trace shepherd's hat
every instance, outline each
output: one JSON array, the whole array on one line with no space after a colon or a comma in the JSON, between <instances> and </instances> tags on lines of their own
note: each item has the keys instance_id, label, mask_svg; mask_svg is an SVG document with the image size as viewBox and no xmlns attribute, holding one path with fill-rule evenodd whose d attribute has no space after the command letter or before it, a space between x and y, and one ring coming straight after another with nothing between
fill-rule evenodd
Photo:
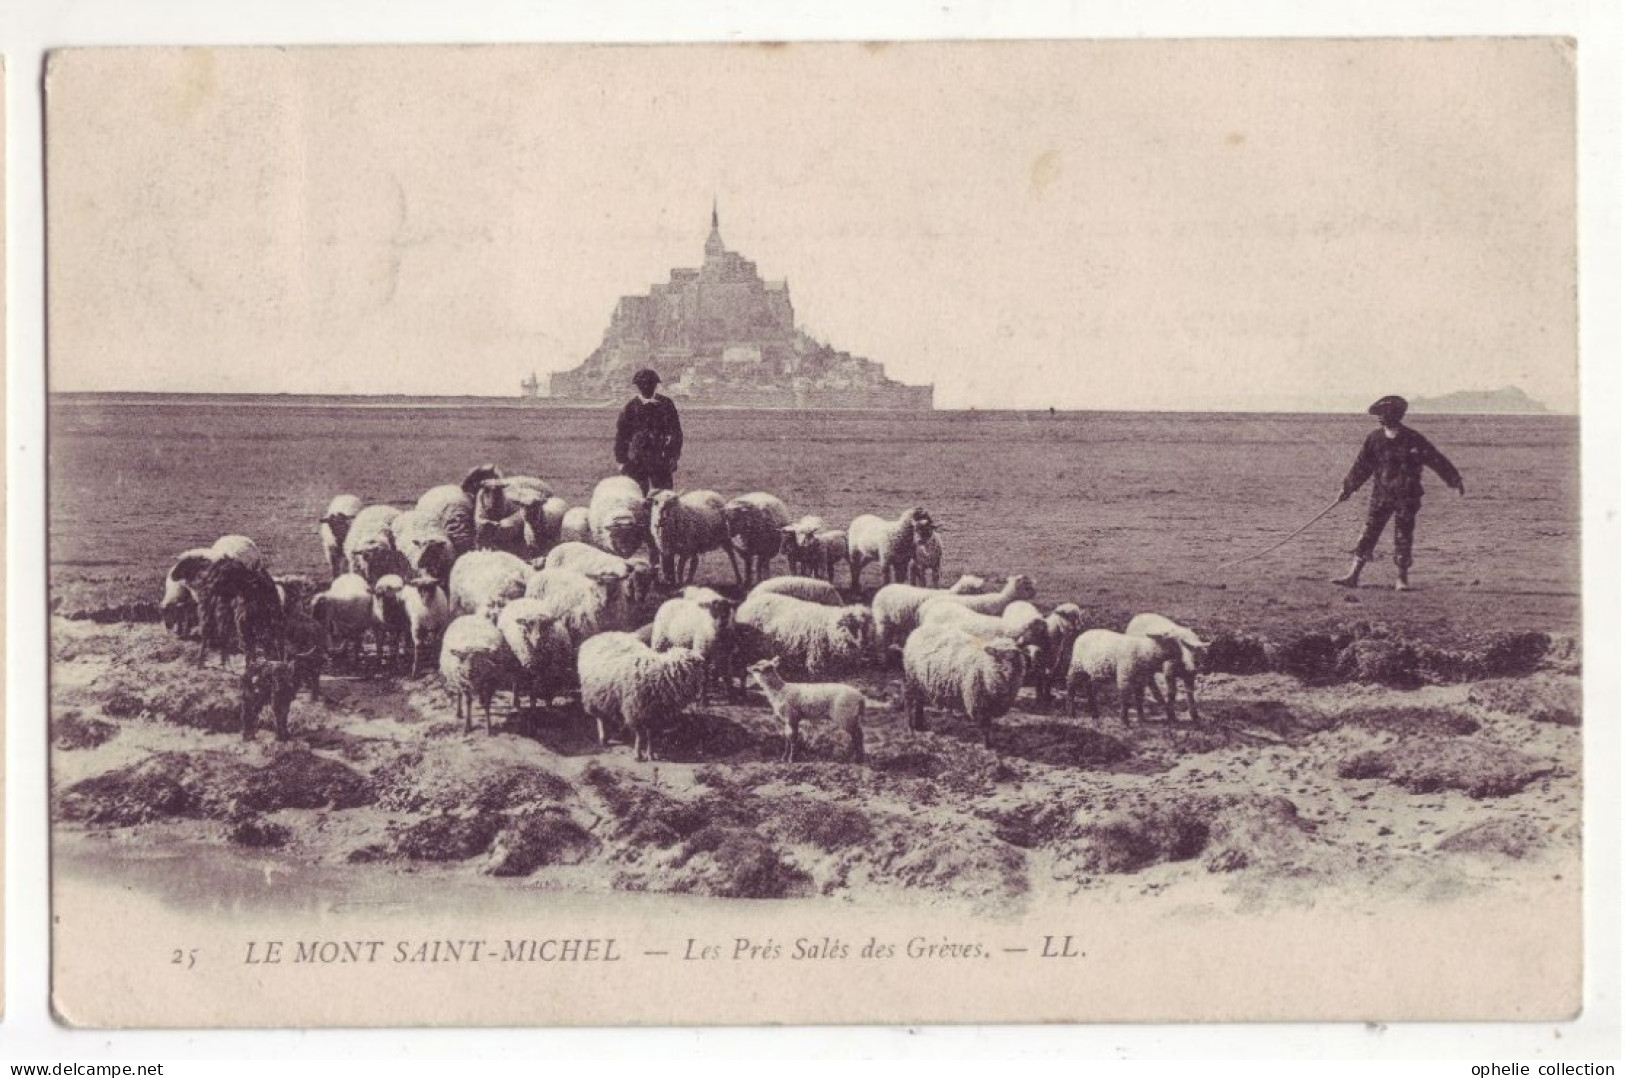
<instances>
[{"instance_id":1,"label":"shepherd's hat","mask_svg":"<svg viewBox=\"0 0 1625 1078\"><path fill-rule=\"evenodd\" d=\"M1402 397L1395 395L1389 395L1381 398L1372 404L1368 409L1368 414L1385 419L1391 416L1396 420L1403 419L1408 409L1408 402Z\"/></svg>"}]
</instances>

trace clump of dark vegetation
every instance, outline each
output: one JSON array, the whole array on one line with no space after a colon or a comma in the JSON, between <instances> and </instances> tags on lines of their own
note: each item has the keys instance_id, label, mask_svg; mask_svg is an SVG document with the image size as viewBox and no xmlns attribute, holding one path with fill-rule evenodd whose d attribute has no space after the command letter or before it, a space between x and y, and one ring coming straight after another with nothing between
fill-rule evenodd
<instances>
[{"instance_id":1,"label":"clump of dark vegetation","mask_svg":"<svg viewBox=\"0 0 1625 1078\"><path fill-rule=\"evenodd\" d=\"M1479 723L1468 716L1446 708L1432 707L1358 707L1342 713L1342 725L1350 725L1369 730L1394 733L1404 737L1422 736L1435 737L1454 737L1475 734L1480 728Z\"/></svg>"},{"instance_id":2,"label":"clump of dark vegetation","mask_svg":"<svg viewBox=\"0 0 1625 1078\"><path fill-rule=\"evenodd\" d=\"M486 870L494 876L526 876L545 866L559 864L578 864L588 859L599 847L598 841L586 830L565 814L550 810L523 812L512 818L491 844L491 856Z\"/></svg>"},{"instance_id":3,"label":"clump of dark vegetation","mask_svg":"<svg viewBox=\"0 0 1625 1078\"><path fill-rule=\"evenodd\" d=\"M774 807L767 825L776 836L787 842L811 845L827 852L833 852L866 843L874 837L874 830L869 818L861 811L833 803L802 798L783 798Z\"/></svg>"},{"instance_id":4,"label":"clump of dark vegetation","mask_svg":"<svg viewBox=\"0 0 1625 1078\"><path fill-rule=\"evenodd\" d=\"M1537 822L1524 818L1498 818L1483 821L1460 830L1440 841L1436 849L1445 852L1483 854L1494 854L1517 860L1525 859L1549 846L1551 836Z\"/></svg>"},{"instance_id":5,"label":"clump of dark vegetation","mask_svg":"<svg viewBox=\"0 0 1625 1078\"><path fill-rule=\"evenodd\" d=\"M1383 779L1413 793L1430 793L1456 789L1474 798L1501 797L1516 793L1536 778L1550 773L1554 767L1505 746L1464 738L1415 737L1383 749L1363 752L1343 761L1338 768L1339 777L1347 779Z\"/></svg>"},{"instance_id":6,"label":"clump of dark vegetation","mask_svg":"<svg viewBox=\"0 0 1625 1078\"><path fill-rule=\"evenodd\" d=\"M227 836L234 844L252 848L280 848L292 840L292 833L289 828L258 815L248 815L237 820L228 827Z\"/></svg>"},{"instance_id":7,"label":"clump of dark vegetation","mask_svg":"<svg viewBox=\"0 0 1625 1078\"><path fill-rule=\"evenodd\" d=\"M1134 874L1159 863L1176 863L1200 859L1209 872L1228 872L1250 867L1290 868L1314 828L1299 816L1293 801L1277 796L1236 794L1155 799L1140 796L1128 807L1076 827L1059 845L1082 874Z\"/></svg>"},{"instance_id":8,"label":"clump of dark vegetation","mask_svg":"<svg viewBox=\"0 0 1625 1078\"><path fill-rule=\"evenodd\" d=\"M745 827L713 826L703 827L684 842L673 865L679 871L673 889L683 893L696 893L729 898L779 898L808 893L812 882L804 872L786 862L772 843Z\"/></svg>"},{"instance_id":9,"label":"clump of dark vegetation","mask_svg":"<svg viewBox=\"0 0 1625 1078\"><path fill-rule=\"evenodd\" d=\"M1407 638L1384 625L1359 621L1303 633L1281 643L1248 632L1215 631L1204 665L1211 671L1230 674L1287 673L1308 685L1321 686L1353 681L1413 689L1423 684L1457 683L1487 678L1524 676L1540 668L1550 657L1560 660L1568 645L1541 632L1499 632L1463 641L1462 646L1446 647Z\"/></svg>"},{"instance_id":10,"label":"clump of dark vegetation","mask_svg":"<svg viewBox=\"0 0 1625 1078\"><path fill-rule=\"evenodd\" d=\"M1468 702L1506 714L1525 717L1532 721L1579 727L1583 710L1583 694L1579 682L1570 680L1490 679L1473 686L1468 695Z\"/></svg>"},{"instance_id":11,"label":"clump of dark vegetation","mask_svg":"<svg viewBox=\"0 0 1625 1078\"><path fill-rule=\"evenodd\" d=\"M52 744L57 750L68 751L94 748L107 742L117 735L118 727L113 724L85 717L76 709L69 709L54 715L51 725Z\"/></svg>"},{"instance_id":12,"label":"clump of dark vegetation","mask_svg":"<svg viewBox=\"0 0 1625 1078\"><path fill-rule=\"evenodd\" d=\"M465 816L442 814L431 816L407 828L395 838L395 854L408 860L437 862L466 861L487 851L503 826L503 817L492 813L476 813Z\"/></svg>"},{"instance_id":13,"label":"clump of dark vegetation","mask_svg":"<svg viewBox=\"0 0 1625 1078\"><path fill-rule=\"evenodd\" d=\"M132 826L158 819L197 814L194 799L181 781L187 771L185 753L162 753L136 763L83 780L64 791L58 799L58 811L62 819L95 825L119 827Z\"/></svg>"}]
</instances>

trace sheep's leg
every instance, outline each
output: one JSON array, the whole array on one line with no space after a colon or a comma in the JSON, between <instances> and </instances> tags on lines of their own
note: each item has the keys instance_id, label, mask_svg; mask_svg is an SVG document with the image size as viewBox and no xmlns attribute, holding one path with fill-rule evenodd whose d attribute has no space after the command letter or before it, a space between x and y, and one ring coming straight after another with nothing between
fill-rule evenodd
<instances>
[{"instance_id":1,"label":"sheep's leg","mask_svg":"<svg viewBox=\"0 0 1625 1078\"><path fill-rule=\"evenodd\" d=\"M492 735L491 712L491 704L494 693L493 688L486 688L481 691L481 700L484 718L486 736Z\"/></svg>"},{"instance_id":2,"label":"sheep's leg","mask_svg":"<svg viewBox=\"0 0 1625 1078\"><path fill-rule=\"evenodd\" d=\"M1140 716L1143 722L1143 706L1144 688L1149 688L1151 695L1156 703L1164 708L1168 719L1172 721L1174 717L1172 697L1165 699L1162 689L1158 685L1154 671L1145 678L1145 687L1137 685L1135 690L1136 706L1140 711ZM1170 678L1170 693L1172 683Z\"/></svg>"},{"instance_id":3,"label":"sheep's leg","mask_svg":"<svg viewBox=\"0 0 1625 1078\"><path fill-rule=\"evenodd\" d=\"M1194 723L1199 720L1195 691L1195 682L1196 678L1194 672L1185 672L1181 678L1185 682L1190 720Z\"/></svg>"},{"instance_id":4,"label":"sheep's leg","mask_svg":"<svg viewBox=\"0 0 1625 1078\"><path fill-rule=\"evenodd\" d=\"M735 579L737 587L743 588L743 580L738 561L738 557L731 543L722 548L727 557Z\"/></svg>"},{"instance_id":5,"label":"sheep's leg","mask_svg":"<svg viewBox=\"0 0 1625 1078\"><path fill-rule=\"evenodd\" d=\"M1067 715L1070 720L1076 717L1076 706L1075 679L1069 675L1066 685L1066 697Z\"/></svg>"},{"instance_id":6,"label":"sheep's leg","mask_svg":"<svg viewBox=\"0 0 1625 1078\"><path fill-rule=\"evenodd\" d=\"M795 762L799 730L799 720L794 716L787 716L785 722L786 742L785 749L782 755L782 760L787 763Z\"/></svg>"},{"instance_id":7,"label":"sheep's leg","mask_svg":"<svg viewBox=\"0 0 1625 1078\"><path fill-rule=\"evenodd\" d=\"M293 698L297 691L297 686L291 686L293 691L280 690L276 699L273 704L275 721L276 737L278 741L286 741L288 737L288 718Z\"/></svg>"},{"instance_id":8,"label":"sheep's leg","mask_svg":"<svg viewBox=\"0 0 1625 1078\"><path fill-rule=\"evenodd\" d=\"M1087 701L1089 705L1091 719L1098 720L1100 716L1096 691L1093 679L1089 677L1085 682Z\"/></svg>"}]
</instances>

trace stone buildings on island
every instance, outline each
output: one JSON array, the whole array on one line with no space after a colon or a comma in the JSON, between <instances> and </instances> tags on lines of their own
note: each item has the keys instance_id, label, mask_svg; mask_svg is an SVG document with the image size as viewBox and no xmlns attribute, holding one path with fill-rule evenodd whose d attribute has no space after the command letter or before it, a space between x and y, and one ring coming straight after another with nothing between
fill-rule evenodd
<instances>
[{"instance_id":1,"label":"stone buildings on island","mask_svg":"<svg viewBox=\"0 0 1625 1078\"><path fill-rule=\"evenodd\" d=\"M550 375L548 396L558 400L619 401L629 395L631 374L646 366L662 376L664 391L678 401L716 405L773 408L931 410L933 386L908 386L888 378L881 364L837 350L798 330L786 281L763 281L754 262L724 247L715 206L701 267L672 269L668 281L654 285L646 295L622 296L599 347L576 368ZM525 385L528 396L540 389L532 382Z\"/></svg>"}]
</instances>

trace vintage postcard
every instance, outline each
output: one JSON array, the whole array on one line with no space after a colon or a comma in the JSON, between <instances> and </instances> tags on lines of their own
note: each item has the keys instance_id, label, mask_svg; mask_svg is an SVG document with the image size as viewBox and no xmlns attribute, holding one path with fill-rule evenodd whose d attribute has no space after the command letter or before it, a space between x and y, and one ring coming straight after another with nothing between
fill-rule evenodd
<instances>
[{"instance_id":1,"label":"vintage postcard","mask_svg":"<svg viewBox=\"0 0 1625 1078\"><path fill-rule=\"evenodd\" d=\"M1582 1001L1582 574L1576 267L1575 43L1561 38L62 50L46 71L54 1008L69 1025L103 1027L1569 1019Z\"/></svg>"}]
</instances>

